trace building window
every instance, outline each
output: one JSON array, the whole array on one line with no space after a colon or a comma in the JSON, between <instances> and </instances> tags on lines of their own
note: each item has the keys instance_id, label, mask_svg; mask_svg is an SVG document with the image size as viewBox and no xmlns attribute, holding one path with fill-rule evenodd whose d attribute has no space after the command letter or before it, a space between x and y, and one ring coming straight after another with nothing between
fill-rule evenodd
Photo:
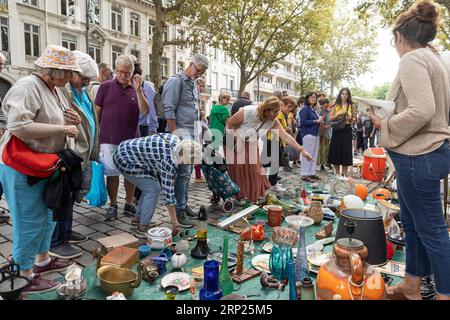
<instances>
[{"instance_id":1,"label":"building window","mask_svg":"<svg viewBox=\"0 0 450 320\"><path fill-rule=\"evenodd\" d=\"M216 62L218 59L218 50L215 48L214 47L213 54L213 58Z\"/></svg>"},{"instance_id":2,"label":"building window","mask_svg":"<svg viewBox=\"0 0 450 320\"><path fill-rule=\"evenodd\" d=\"M163 33L163 40L164 42L168 41L169 37L169 35L168 26L166 26L168 25L164 26Z\"/></svg>"},{"instance_id":3,"label":"building window","mask_svg":"<svg viewBox=\"0 0 450 320\"><path fill-rule=\"evenodd\" d=\"M211 83L212 87L214 90L218 90L218 73L216 72L212 72Z\"/></svg>"},{"instance_id":4,"label":"building window","mask_svg":"<svg viewBox=\"0 0 450 320\"><path fill-rule=\"evenodd\" d=\"M185 40L185 32L181 27L177 27L176 30L176 36L177 40ZM185 47L184 43L183 45L177 45L177 47L179 50L183 50Z\"/></svg>"},{"instance_id":5,"label":"building window","mask_svg":"<svg viewBox=\"0 0 450 320\"><path fill-rule=\"evenodd\" d=\"M234 77L232 76L231 75L229 80L230 82L229 88L230 90L234 90Z\"/></svg>"},{"instance_id":6,"label":"building window","mask_svg":"<svg viewBox=\"0 0 450 320\"><path fill-rule=\"evenodd\" d=\"M123 54L123 49L121 47L117 47L113 46L112 49L112 59L113 69L117 68L116 67L115 62L118 57Z\"/></svg>"},{"instance_id":7,"label":"building window","mask_svg":"<svg viewBox=\"0 0 450 320\"><path fill-rule=\"evenodd\" d=\"M8 19L3 17L0 17L0 28L1 32L0 43L0 50L5 52L9 51L9 34Z\"/></svg>"},{"instance_id":8,"label":"building window","mask_svg":"<svg viewBox=\"0 0 450 320\"><path fill-rule=\"evenodd\" d=\"M89 3L89 19L90 23L98 25L100 25L100 16L101 18L100 9L100 0L90 0Z\"/></svg>"},{"instance_id":9,"label":"building window","mask_svg":"<svg viewBox=\"0 0 450 320\"><path fill-rule=\"evenodd\" d=\"M25 54L28 56L39 57L40 55L40 45L39 26L34 25L25 23L24 25L25 43Z\"/></svg>"},{"instance_id":10,"label":"building window","mask_svg":"<svg viewBox=\"0 0 450 320\"><path fill-rule=\"evenodd\" d=\"M153 38L155 25L155 21L150 19L149 18L148 24L149 22L149 40L151 41Z\"/></svg>"},{"instance_id":11,"label":"building window","mask_svg":"<svg viewBox=\"0 0 450 320\"><path fill-rule=\"evenodd\" d=\"M225 87L223 88L228 89L228 80L229 76L224 74L223 76L224 82L223 80L224 86Z\"/></svg>"},{"instance_id":12,"label":"building window","mask_svg":"<svg viewBox=\"0 0 450 320\"><path fill-rule=\"evenodd\" d=\"M135 56L138 62L140 61L140 52L136 50L131 50L130 53L131 55Z\"/></svg>"},{"instance_id":13,"label":"building window","mask_svg":"<svg viewBox=\"0 0 450 320\"><path fill-rule=\"evenodd\" d=\"M223 57L223 62L226 63L228 62L227 54L224 52Z\"/></svg>"},{"instance_id":14,"label":"building window","mask_svg":"<svg viewBox=\"0 0 450 320\"><path fill-rule=\"evenodd\" d=\"M74 17L75 13L75 0L60 0L60 6L61 4L60 11L61 15L67 16Z\"/></svg>"},{"instance_id":15,"label":"building window","mask_svg":"<svg viewBox=\"0 0 450 320\"><path fill-rule=\"evenodd\" d=\"M65 48L70 50L71 51L77 50L77 41L75 37L70 35L63 35L62 38L61 45Z\"/></svg>"},{"instance_id":16,"label":"building window","mask_svg":"<svg viewBox=\"0 0 450 320\"><path fill-rule=\"evenodd\" d=\"M169 59L164 57L162 57L161 62L161 76L164 77L168 77L169 73Z\"/></svg>"},{"instance_id":17,"label":"building window","mask_svg":"<svg viewBox=\"0 0 450 320\"><path fill-rule=\"evenodd\" d=\"M94 46L89 46L89 54L93 60L97 63L100 63L101 61L101 51L100 47Z\"/></svg>"},{"instance_id":18,"label":"building window","mask_svg":"<svg viewBox=\"0 0 450 320\"><path fill-rule=\"evenodd\" d=\"M132 13L134 12L130 13L130 34L134 36L139 37L139 15L136 13Z\"/></svg>"},{"instance_id":19,"label":"building window","mask_svg":"<svg viewBox=\"0 0 450 320\"><path fill-rule=\"evenodd\" d=\"M122 32L122 14L121 10L113 7L111 11L111 28L112 30Z\"/></svg>"},{"instance_id":20,"label":"building window","mask_svg":"<svg viewBox=\"0 0 450 320\"><path fill-rule=\"evenodd\" d=\"M22 3L37 7L38 7L38 0L22 0Z\"/></svg>"}]
</instances>

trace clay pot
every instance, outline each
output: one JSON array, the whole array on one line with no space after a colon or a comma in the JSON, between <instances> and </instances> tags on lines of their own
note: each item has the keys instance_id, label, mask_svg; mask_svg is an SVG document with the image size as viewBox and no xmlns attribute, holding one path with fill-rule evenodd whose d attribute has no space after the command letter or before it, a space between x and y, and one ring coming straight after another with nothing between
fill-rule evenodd
<instances>
[{"instance_id":1,"label":"clay pot","mask_svg":"<svg viewBox=\"0 0 450 320\"><path fill-rule=\"evenodd\" d=\"M320 225L323 220L322 204L318 201L312 201L311 206L310 208L305 211L305 213L306 215L314 220L314 224L316 225Z\"/></svg>"},{"instance_id":2,"label":"clay pot","mask_svg":"<svg viewBox=\"0 0 450 320\"><path fill-rule=\"evenodd\" d=\"M268 225L272 227L277 227L281 225L282 215L282 206L272 205L268 207Z\"/></svg>"}]
</instances>

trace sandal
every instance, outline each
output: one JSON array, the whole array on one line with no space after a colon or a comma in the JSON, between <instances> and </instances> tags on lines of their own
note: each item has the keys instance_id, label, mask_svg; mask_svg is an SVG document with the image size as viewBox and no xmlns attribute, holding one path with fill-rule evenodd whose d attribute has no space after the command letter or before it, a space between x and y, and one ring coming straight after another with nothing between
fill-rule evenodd
<instances>
[{"instance_id":1,"label":"sandal","mask_svg":"<svg viewBox=\"0 0 450 320\"><path fill-rule=\"evenodd\" d=\"M310 178L311 177L306 176L304 177L302 177L301 180L308 182L313 182L315 181Z\"/></svg>"},{"instance_id":2,"label":"sandal","mask_svg":"<svg viewBox=\"0 0 450 320\"><path fill-rule=\"evenodd\" d=\"M313 175L315 176L311 176L310 178L316 180L322 180L319 176Z\"/></svg>"}]
</instances>

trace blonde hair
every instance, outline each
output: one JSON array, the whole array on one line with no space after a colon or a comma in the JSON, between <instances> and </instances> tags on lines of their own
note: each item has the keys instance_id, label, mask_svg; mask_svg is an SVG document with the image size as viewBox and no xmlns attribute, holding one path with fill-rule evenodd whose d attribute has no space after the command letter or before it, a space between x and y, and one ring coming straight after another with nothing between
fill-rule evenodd
<instances>
[{"instance_id":1,"label":"blonde hair","mask_svg":"<svg viewBox=\"0 0 450 320\"><path fill-rule=\"evenodd\" d=\"M258 105L258 107L257 116L260 121L264 121L268 119L265 115L266 111L280 111L280 104L281 100L278 97L274 96L270 96L265 100Z\"/></svg>"},{"instance_id":2,"label":"blonde hair","mask_svg":"<svg viewBox=\"0 0 450 320\"><path fill-rule=\"evenodd\" d=\"M226 92L221 92L219 95L218 99L219 103L220 103L222 99L228 96L231 96Z\"/></svg>"},{"instance_id":3,"label":"blonde hair","mask_svg":"<svg viewBox=\"0 0 450 320\"><path fill-rule=\"evenodd\" d=\"M178 143L176 150L176 154L180 163L183 164L195 164L193 163L199 164L202 162L203 154L202 145L194 140L183 140Z\"/></svg>"}]
</instances>

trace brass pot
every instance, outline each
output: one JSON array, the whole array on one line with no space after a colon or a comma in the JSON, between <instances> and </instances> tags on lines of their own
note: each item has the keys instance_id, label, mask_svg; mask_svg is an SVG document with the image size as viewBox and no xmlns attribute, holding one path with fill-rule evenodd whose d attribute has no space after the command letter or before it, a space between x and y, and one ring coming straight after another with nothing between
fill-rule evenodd
<instances>
[{"instance_id":1,"label":"brass pot","mask_svg":"<svg viewBox=\"0 0 450 320\"><path fill-rule=\"evenodd\" d=\"M142 272L143 266L138 264L138 274L130 269L109 265L100 267L100 257L98 257L97 264L97 276L100 281L100 289L106 296L110 296L114 292L118 292L123 293L126 298L132 295L134 291L134 289L140 286L142 279Z\"/></svg>"}]
</instances>

